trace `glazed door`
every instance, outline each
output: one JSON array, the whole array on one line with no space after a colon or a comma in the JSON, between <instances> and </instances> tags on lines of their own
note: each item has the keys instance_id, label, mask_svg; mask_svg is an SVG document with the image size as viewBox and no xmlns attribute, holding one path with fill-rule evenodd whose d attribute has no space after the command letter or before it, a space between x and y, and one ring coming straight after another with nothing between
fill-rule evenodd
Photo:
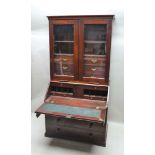
<instances>
[{"instance_id":1,"label":"glazed door","mask_svg":"<svg viewBox=\"0 0 155 155\"><path fill-rule=\"evenodd\" d=\"M53 21L49 21L50 25L50 38L51 44L50 51L51 57L50 55L51 61L51 79L61 80L65 80L67 81L72 80L76 80L78 77L78 26L77 21L73 20L51 20Z\"/></svg>"},{"instance_id":2,"label":"glazed door","mask_svg":"<svg viewBox=\"0 0 155 155\"><path fill-rule=\"evenodd\" d=\"M111 28L111 22L107 20L91 20L87 19L89 20L82 20L80 26L80 50L79 67L79 71L80 79L84 81L90 82L101 83L108 81L109 75L109 62L110 58L109 51L110 53L110 48Z\"/></svg>"}]
</instances>

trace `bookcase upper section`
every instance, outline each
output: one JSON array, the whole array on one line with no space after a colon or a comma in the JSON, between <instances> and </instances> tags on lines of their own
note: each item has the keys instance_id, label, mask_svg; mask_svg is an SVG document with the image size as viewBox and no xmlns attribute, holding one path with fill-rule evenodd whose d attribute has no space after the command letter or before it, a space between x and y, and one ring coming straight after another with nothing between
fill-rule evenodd
<instances>
[{"instance_id":1,"label":"bookcase upper section","mask_svg":"<svg viewBox=\"0 0 155 155\"><path fill-rule=\"evenodd\" d=\"M51 80L70 81L79 81L96 83L101 84L108 84L109 79L110 57L111 38L112 28L112 23L113 15L87 15L85 16L48 16L49 22L50 49L50 72Z\"/></svg>"}]
</instances>

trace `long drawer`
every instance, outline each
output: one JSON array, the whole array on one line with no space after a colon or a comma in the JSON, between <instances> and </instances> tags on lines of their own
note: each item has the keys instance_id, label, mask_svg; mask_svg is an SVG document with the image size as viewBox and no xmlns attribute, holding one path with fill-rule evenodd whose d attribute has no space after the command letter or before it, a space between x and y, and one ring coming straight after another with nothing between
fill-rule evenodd
<instances>
[{"instance_id":1,"label":"long drawer","mask_svg":"<svg viewBox=\"0 0 155 155\"><path fill-rule=\"evenodd\" d=\"M69 119L61 117L55 117L46 115L46 121L47 125L49 128L53 126L53 125L61 127L65 127L63 126L70 128L74 128L85 129L90 132L96 132L103 133L104 131L104 125L103 123L99 123L95 122L85 121L73 119Z\"/></svg>"},{"instance_id":2,"label":"long drawer","mask_svg":"<svg viewBox=\"0 0 155 155\"><path fill-rule=\"evenodd\" d=\"M73 140L85 142L94 144L102 146L105 146L106 136L106 124L105 126L101 126L97 124L94 124L94 128L101 128L98 130L94 130L89 127L90 123L86 122L78 121L78 122L74 120L73 121L69 121L64 119L63 120L58 120L54 118L49 117L51 116L46 116L46 120L45 118L46 124L46 131L45 136L50 137L61 138ZM61 122L62 121L62 124Z\"/></svg>"}]
</instances>

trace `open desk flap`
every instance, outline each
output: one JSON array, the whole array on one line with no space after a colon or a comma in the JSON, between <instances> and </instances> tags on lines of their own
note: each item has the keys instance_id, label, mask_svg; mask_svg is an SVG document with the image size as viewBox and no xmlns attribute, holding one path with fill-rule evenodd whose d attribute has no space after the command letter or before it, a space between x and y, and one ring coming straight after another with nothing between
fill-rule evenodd
<instances>
[{"instance_id":1,"label":"open desk flap","mask_svg":"<svg viewBox=\"0 0 155 155\"><path fill-rule=\"evenodd\" d=\"M101 110L88 108L79 107L64 105L48 103L45 103L41 105L35 112L37 117L39 117L40 114L44 114L56 116L62 116L68 118L73 118L85 120L89 120L93 121L104 122L105 118L106 112L105 110Z\"/></svg>"}]
</instances>

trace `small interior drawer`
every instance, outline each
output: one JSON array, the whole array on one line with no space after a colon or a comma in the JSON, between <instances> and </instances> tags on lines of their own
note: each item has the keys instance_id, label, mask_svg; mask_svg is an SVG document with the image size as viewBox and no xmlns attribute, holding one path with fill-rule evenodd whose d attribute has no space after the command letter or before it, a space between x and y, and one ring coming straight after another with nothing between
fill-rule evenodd
<instances>
[{"instance_id":1,"label":"small interior drawer","mask_svg":"<svg viewBox=\"0 0 155 155\"><path fill-rule=\"evenodd\" d=\"M95 64L93 65L97 64L101 66L104 66L106 59L107 58L102 56L98 56L94 57L96 56L92 56L88 55L90 56L85 56L84 59L84 63L87 64Z\"/></svg>"},{"instance_id":2,"label":"small interior drawer","mask_svg":"<svg viewBox=\"0 0 155 155\"><path fill-rule=\"evenodd\" d=\"M107 100L108 92L108 87L104 87L90 86L86 86L88 87L83 87L83 97L88 99L97 100L102 100L106 101Z\"/></svg>"},{"instance_id":3,"label":"small interior drawer","mask_svg":"<svg viewBox=\"0 0 155 155\"><path fill-rule=\"evenodd\" d=\"M73 75L73 71L74 73L73 68L73 64L64 64L54 63L54 71L55 75Z\"/></svg>"},{"instance_id":4,"label":"small interior drawer","mask_svg":"<svg viewBox=\"0 0 155 155\"><path fill-rule=\"evenodd\" d=\"M73 87L59 86L51 86L51 94L54 95L67 96L73 96L74 95L74 91Z\"/></svg>"},{"instance_id":5,"label":"small interior drawer","mask_svg":"<svg viewBox=\"0 0 155 155\"><path fill-rule=\"evenodd\" d=\"M97 96L95 97L99 96L102 97L106 97L108 93L108 91L104 90L96 90L84 89L84 95L93 96Z\"/></svg>"},{"instance_id":6,"label":"small interior drawer","mask_svg":"<svg viewBox=\"0 0 155 155\"><path fill-rule=\"evenodd\" d=\"M85 65L84 68L84 77L93 77L100 78L104 77L105 71L105 70L104 66L100 66L90 65Z\"/></svg>"},{"instance_id":7,"label":"small interior drawer","mask_svg":"<svg viewBox=\"0 0 155 155\"><path fill-rule=\"evenodd\" d=\"M74 59L73 55L67 55L63 54L59 55L58 54L56 55L55 53L54 61L55 63L68 64L73 64L73 57Z\"/></svg>"},{"instance_id":8,"label":"small interior drawer","mask_svg":"<svg viewBox=\"0 0 155 155\"><path fill-rule=\"evenodd\" d=\"M61 83L58 83L52 82L50 86L50 94L60 96L65 96L72 97L74 94L74 86L70 84L66 84L59 82Z\"/></svg>"}]
</instances>

